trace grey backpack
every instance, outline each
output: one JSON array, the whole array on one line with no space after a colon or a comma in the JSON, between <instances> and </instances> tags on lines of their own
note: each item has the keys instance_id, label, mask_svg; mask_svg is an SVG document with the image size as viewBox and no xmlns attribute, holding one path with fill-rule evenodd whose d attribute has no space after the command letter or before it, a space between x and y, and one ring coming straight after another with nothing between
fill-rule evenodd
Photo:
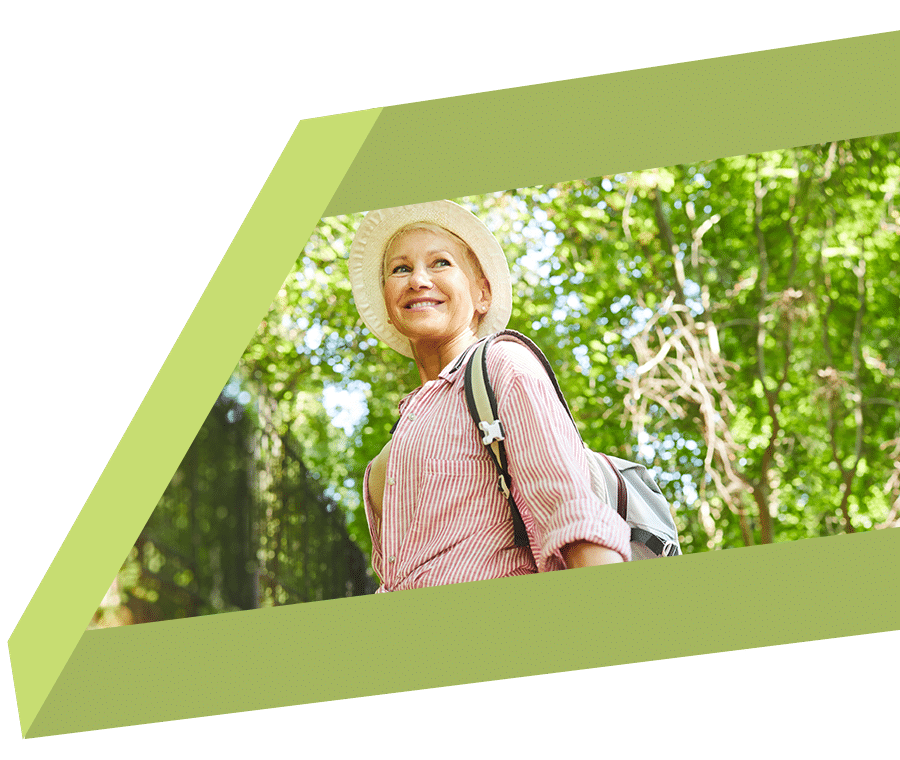
<instances>
[{"instance_id":1,"label":"grey backpack","mask_svg":"<svg viewBox=\"0 0 900 760\"><path fill-rule=\"evenodd\" d=\"M618 513L630 525L632 556L634 560L677 555L681 553L673 517L668 503L647 469L641 464L595 452L586 447L593 491L603 503L616 506ZM514 523L515 542L517 546L529 546L528 538L523 520L511 493L511 481L504 442L505 434L497 413L497 402L487 371L487 350L495 340L514 340L528 347L540 361L547 373L561 402L574 423L571 413L549 362L538 347L529 339L517 331L505 330L488 337L474 346L465 371L465 392L468 409L499 472L499 488L509 501Z\"/></svg>"}]
</instances>

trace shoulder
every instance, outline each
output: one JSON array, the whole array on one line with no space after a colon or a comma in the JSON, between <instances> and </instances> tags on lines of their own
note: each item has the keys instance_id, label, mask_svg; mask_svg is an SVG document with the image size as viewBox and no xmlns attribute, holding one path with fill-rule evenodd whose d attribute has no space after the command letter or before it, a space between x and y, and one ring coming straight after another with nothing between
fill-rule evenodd
<instances>
[{"instance_id":1,"label":"shoulder","mask_svg":"<svg viewBox=\"0 0 900 760\"><path fill-rule=\"evenodd\" d=\"M541 382L550 383L548 375L541 362L530 348L517 340L496 340L489 348L487 354L487 366L490 377L498 382L511 382L517 378L535 379Z\"/></svg>"}]
</instances>

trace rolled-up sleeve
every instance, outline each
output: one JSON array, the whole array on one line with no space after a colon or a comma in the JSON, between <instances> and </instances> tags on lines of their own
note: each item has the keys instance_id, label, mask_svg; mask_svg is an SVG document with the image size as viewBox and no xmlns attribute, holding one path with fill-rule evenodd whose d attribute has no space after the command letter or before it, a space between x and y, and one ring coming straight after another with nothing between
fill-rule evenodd
<instances>
[{"instance_id":1,"label":"rolled-up sleeve","mask_svg":"<svg viewBox=\"0 0 900 760\"><path fill-rule=\"evenodd\" d=\"M499 344L492 379L498 399L498 413L505 430L505 442L512 481L512 492L528 530L539 571L557 570L566 567L560 549L576 541L588 541L616 551L626 560L630 560L630 528L614 509L603 503L592 490L586 449L543 368L526 347L506 341Z\"/></svg>"}]
</instances>

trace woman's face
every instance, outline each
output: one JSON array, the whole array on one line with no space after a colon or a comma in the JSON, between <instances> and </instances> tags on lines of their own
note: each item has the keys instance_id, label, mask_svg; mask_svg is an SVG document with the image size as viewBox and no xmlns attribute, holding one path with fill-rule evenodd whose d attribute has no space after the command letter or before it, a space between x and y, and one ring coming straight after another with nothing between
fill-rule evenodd
<instances>
[{"instance_id":1,"label":"woman's face","mask_svg":"<svg viewBox=\"0 0 900 760\"><path fill-rule=\"evenodd\" d=\"M486 279L477 275L466 248L451 236L428 230L416 229L402 235L395 240L385 256L384 269L384 298L389 318L397 330L412 341L452 339L470 332L472 336L476 335L478 322L490 303L490 289Z\"/></svg>"}]
</instances>

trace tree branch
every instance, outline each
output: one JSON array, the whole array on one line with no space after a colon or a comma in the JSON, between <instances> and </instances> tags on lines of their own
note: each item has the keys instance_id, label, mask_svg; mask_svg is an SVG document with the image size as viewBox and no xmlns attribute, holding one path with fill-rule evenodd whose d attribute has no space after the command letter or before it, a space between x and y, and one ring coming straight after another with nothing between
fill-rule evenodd
<instances>
[{"instance_id":1,"label":"tree branch","mask_svg":"<svg viewBox=\"0 0 900 760\"><path fill-rule=\"evenodd\" d=\"M675 241L674 235L665 215L659 189L654 187L649 193L652 203L657 226L664 245L664 249L673 259L675 270L675 284L676 299L680 304L685 304L684 287L685 278L683 265L678 257L679 249Z\"/></svg>"}]
</instances>

